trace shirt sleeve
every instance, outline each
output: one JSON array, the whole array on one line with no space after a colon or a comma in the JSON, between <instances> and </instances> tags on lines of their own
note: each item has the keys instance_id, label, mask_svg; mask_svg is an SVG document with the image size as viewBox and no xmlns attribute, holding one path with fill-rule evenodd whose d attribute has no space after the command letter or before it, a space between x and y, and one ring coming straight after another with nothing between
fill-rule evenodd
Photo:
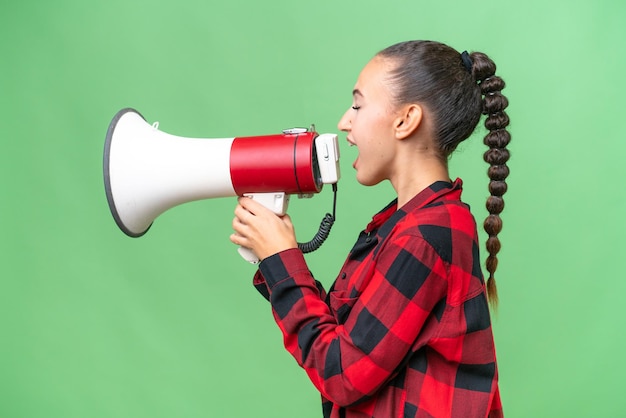
<instances>
[{"instance_id":1,"label":"shirt sleeve","mask_svg":"<svg viewBox=\"0 0 626 418\"><path fill-rule=\"evenodd\" d=\"M253 278L253 285L257 290L266 300L270 301L270 290L265 278L261 272L261 270L257 270ZM326 291L320 281L314 280L319 293L322 300L326 298Z\"/></svg>"},{"instance_id":2,"label":"shirt sleeve","mask_svg":"<svg viewBox=\"0 0 626 418\"><path fill-rule=\"evenodd\" d=\"M435 251L419 236L404 236L387 243L379 252L368 283L355 300L340 300L351 306L344 324L338 323L330 308L323 300L300 251L288 250L266 259L259 266L260 272L265 279L275 319L283 334L285 347L294 357L323 396L339 405L348 406L367 399L392 378L421 338L424 326L440 301L445 299L447 288L447 268ZM333 298L349 299L349 295L334 295L332 291L328 298L332 307Z\"/></svg>"}]
</instances>

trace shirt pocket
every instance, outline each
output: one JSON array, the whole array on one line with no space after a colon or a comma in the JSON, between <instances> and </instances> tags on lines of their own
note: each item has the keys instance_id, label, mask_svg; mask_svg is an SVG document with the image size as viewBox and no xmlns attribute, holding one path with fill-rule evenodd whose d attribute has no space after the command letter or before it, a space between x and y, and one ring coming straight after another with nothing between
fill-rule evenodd
<instances>
[{"instance_id":1,"label":"shirt pocket","mask_svg":"<svg viewBox=\"0 0 626 418\"><path fill-rule=\"evenodd\" d=\"M333 291L329 293L329 304L331 311L337 320L338 324L344 324L346 320L354 305L358 299L358 297L349 297L349 292L345 291Z\"/></svg>"}]
</instances>

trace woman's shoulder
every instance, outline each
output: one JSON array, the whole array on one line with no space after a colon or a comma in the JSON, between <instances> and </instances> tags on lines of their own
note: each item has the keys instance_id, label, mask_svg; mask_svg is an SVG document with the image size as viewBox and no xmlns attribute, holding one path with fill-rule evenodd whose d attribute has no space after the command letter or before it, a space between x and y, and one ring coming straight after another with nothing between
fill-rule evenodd
<instances>
[{"instance_id":1,"label":"woman's shoulder","mask_svg":"<svg viewBox=\"0 0 626 418\"><path fill-rule=\"evenodd\" d=\"M442 200L422 207L406 214L396 226L392 239L405 242L413 239L416 246L431 246L443 260L452 263L453 246L459 250L464 247L471 253L477 246L477 228L475 220L468 206L460 201L450 201Z\"/></svg>"}]
</instances>

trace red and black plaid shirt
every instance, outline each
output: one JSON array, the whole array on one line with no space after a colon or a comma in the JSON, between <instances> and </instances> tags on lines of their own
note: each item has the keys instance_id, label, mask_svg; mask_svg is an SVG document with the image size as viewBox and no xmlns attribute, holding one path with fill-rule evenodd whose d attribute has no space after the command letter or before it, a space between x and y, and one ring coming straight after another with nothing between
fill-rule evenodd
<instances>
[{"instance_id":1,"label":"red and black plaid shirt","mask_svg":"<svg viewBox=\"0 0 626 418\"><path fill-rule=\"evenodd\" d=\"M301 252L294 248L264 259L254 279L255 286L271 303L275 319L284 335L285 347L303 368L322 395L324 417L334 418L449 417L502 417L502 412L498 387L496 358L489 312L480 262L475 221L468 208L461 200L462 181L458 178L454 184L437 182L421 192L399 210L395 201L376 215L359 237L331 289L327 294L309 271Z\"/></svg>"}]
</instances>

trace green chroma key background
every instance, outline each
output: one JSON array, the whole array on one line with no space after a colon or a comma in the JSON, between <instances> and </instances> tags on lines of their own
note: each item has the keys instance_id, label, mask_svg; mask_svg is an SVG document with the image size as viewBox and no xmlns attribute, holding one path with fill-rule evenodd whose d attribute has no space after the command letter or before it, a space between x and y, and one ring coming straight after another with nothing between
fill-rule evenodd
<instances>
[{"instance_id":1,"label":"green chroma key background","mask_svg":"<svg viewBox=\"0 0 626 418\"><path fill-rule=\"evenodd\" d=\"M351 102L351 91L359 71L377 50L406 39L436 39L457 48L489 53L507 82L513 140L498 277L501 305L494 322L506 417L617 417L626 415L624 388L626 335L625 270L626 200L623 183L626 149L623 96L626 92L626 5L617 1L438 1L365 0L176 2L60 0L5 2L0 6L0 417L12 418L321 417L319 395L285 350L268 306L250 284L254 268L242 260L229 240L235 198L223 198L190 203L165 212L142 239L127 238L116 226L107 206L102 177L102 154L107 126L118 109L132 106L167 133L191 137L232 137L278 133L285 128L315 124L319 132L337 132L336 123ZM328 287L360 230L394 195L388 184L369 189L356 184L351 164L356 154L340 132L342 178L339 183L338 220L327 243L307 258L316 277ZM481 128L451 160L451 176L465 179L465 197L480 223L486 214L487 179ZM307 200L292 199L289 209L300 240L309 240L333 202L329 186L319 195Z\"/></svg>"}]
</instances>

